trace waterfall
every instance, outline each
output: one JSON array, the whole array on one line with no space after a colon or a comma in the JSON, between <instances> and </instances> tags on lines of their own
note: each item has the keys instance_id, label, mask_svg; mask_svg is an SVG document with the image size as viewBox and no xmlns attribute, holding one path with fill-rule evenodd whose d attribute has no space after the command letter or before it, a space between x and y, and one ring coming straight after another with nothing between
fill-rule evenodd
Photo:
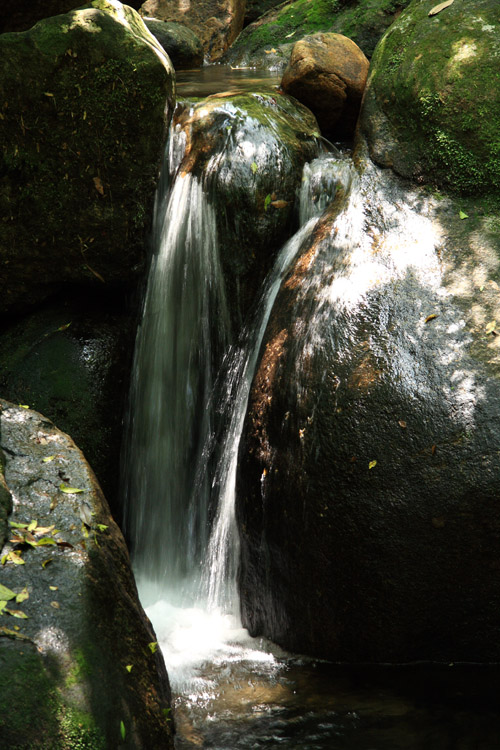
<instances>
[{"instance_id":1,"label":"waterfall","mask_svg":"<svg viewBox=\"0 0 500 750\"><path fill-rule=\"evenodd\" d=\"M177 689L192 678L193 668L226 644L249 637L241 628L237 590L238 541L234 502L238 449L252 381L269 315L283 278L325 206L332 201L339 184L345 179L342 158L337 154L325 154L305 167L300 194L300 216L304 226L283 246L266 281L258 305L237 342L229 347L229 321L219 260L215 214L199 181L190 174L176 174L183 146L173 138L165 170L172 178L168 192L163 179L157 200L155 237L158 248L152 259L142 319L136 341L125 454L125 529L130 539L140 594L164 647L169 674ZM216 413L224 413L225 435L217 435ZM216 508L210 536L209 508Z\"/></svg>"}]
</instances>

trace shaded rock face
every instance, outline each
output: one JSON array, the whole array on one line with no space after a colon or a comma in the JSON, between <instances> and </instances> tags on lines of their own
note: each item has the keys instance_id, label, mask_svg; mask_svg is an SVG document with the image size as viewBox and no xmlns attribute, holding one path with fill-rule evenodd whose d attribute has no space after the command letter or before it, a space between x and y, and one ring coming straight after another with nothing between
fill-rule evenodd
<instances>
[{"instance_id":1,"label":"shaded rock face","mask_svg":"<svg viewBox=\"0 0 500 750\"><path fill-rule=\"evenodd\" d=\"M112 519L94 475L74 442L38 413L1 401L0 444L6 457L5 476L15 502L10 522L30 525L30 533L24 528L12 527L9 542L1 552L9 557L2 568L2 584L21 597L9 601L7 607L23 613L27 619L15 619L3 613L0 635L0 661L4 678L0 687L0 738L2 747L25 749L36 747L45 750L72 750L76 748L173 748L169 685L161 653L148 645L156 642L155 634L140 605L123 537ZM25 537L33 543L22 543Z\"/></svg>"},{"instance_id":2,"label":"shaded rock face","mask_svg":"<svg viewBox=\"0 0 500 750\"><path fill-rule=\"evenodd\" d=\"M209 0L199 0L195 2L172 0L146 0L140 8L141 15L150 18L183 24L193 31L202 41L206 58L212 62L217 61L238 35L242 28L243 24L245 4L242 0L226 0L220 3Z\"/></svg>"},{"instance_id":3,"label":"shaded rock face","mask_svg":"<svg viewBox=\"0 0 500 750\"><path fill-rule=\"evenodd\" d=\"M0 78L3 92L0 128L2 183L0 187L0 211L4 219L0 225L1 283L3 290L0 311L24 308L75 282L90 287L129 283L136 280L145 258L145 237L149 224L165 126L166 102L173 103L173 71L169 59L136 12L114 0L97 0L89 7L41 21L28 32L0 36Z\"/></svg>"},{"instance_id":4,"label":"shaded rock face","mask_svg":"<svg viewBox=\"0 0 500 750\"><path fill-rule=\"evenodd\" d=\"M122 295L112 294L102 285L101 295L94 293L91 306L87 293L73 291L71 295L62 295L32 312L4 323L0 338L0 392L10 401L27 405L43 413L73 437L81 447L97 476L117 522L121 523L121 510L118 497L119 460L122 424L134 340L136 319Z\"/></svg>"},{"instance_id":5,"label":"shaded rock face","mask_svg":"<svg viewBox=\"0 0 500 750\"><path fill-rule=\"evenodd\" d=\"M176 138L182 151L179 171L189 172L202 181L216 210L218 241L230 315L235 330L239 329L279 248L298 225L297 200L304 163L317 155L320 149L316 119L308 110L297 102L280 94L259 93L245 94L229 92L224 94L211 96L194 106L181 109L174 119Z\"/></svg>"},{"instance_id":6,"label":"shaded rock face","mask_svg":"<svg viewBox=\"0 0 500 750\"><path fill-rule=\"evenodd\" d=\"M203 62L203 46L200 40L192 30L178 23L170 23L153 19L145 19L145 23L148 28L165 50L173 64L175 69L186 69L200 67Z\"/></svg>"},{"instance_id":7,"label":"shaded rock face","mask_svg":"<svg viewBox=\"0 0 500 750\"><path fill-rule=\"evenodd\" d=\"M316 117L323 134L329 138L352 136L356 125L369 67L369 61L353 41L341 35L321 33L306 37L295 44L281 82L282 89L309 107Z\"/></svg>"},{"instance_id":8,"label":"shaded rock face","mask_svg":"<svg viewBox=\"0 0 500 750\"><path fill-rule=\"evenodd\" d=\"M320 31L342 34L355 42L367 57L371 57L379 39L400 14L401 10L409 4L410 0L402 0L398 2L391 0L352 0L345 2L326 0L292 0L294 1L277 4L244 29L230 49L224 56L224 60L233 65L265 67L271 66L281 70L286 67L290 54L290 42L294 43L303 37ZM247 9L255 6L247 4Z\"/></svg>"},{"instance_id":9,"label":"shaded rock face","mask_svg":"<svg viewBox=\"0 0 500 750\"><path fill-rule=\"evenodd\" d=\"M500 82L498 76L498 56L500 52L500 22L496 0L479 0L473 7L464 0L457 0L436 14L428 16L435 4L430 0L419 2L414 0L381 40L374 55L364 101L361 125L369 143L371 157L383 166L389 166L402 175L446 187L458 192L475 194L499 189L500 183Z\"/></svg>"},{"instance_id":10,"label":"shaded rock face","mask_svg":"<svg viewBox=\"0 0 500 750\"><path fill-rule=\"evenodd\" d=\"M14 32L25 31L39 21L48 17L66 13L71 10L81 7L82 3L77 0L3 0L0 9L0 33L14 31ZM126 4L133 8L138 9L141 4L140 0L131 0Z\"/></svg>"},{"instance_id":11,"label":"shaded rock face","mask_svg":"<svg viewBox=\"0 0 500 750\"><path fill-rule=\"evenodd\" d=\"M8 535L7 518L12 509L12 500L10 492L6 484L4 474L4 458L2 453L0 453L0 548L4 545Z\"/></svg>"},{"instance_id":12,"label":"shaded rock face","mask_svg":"<svg viewBox=\"0 0 500 750\"><path fill-rule=\"evenodd\" d=\"M471 223L461 220L459 204L450 199L428 199L423 192L410 192L387 171L382 173L366 162L360 148L359 159L366 164L361 179L353 175L353 189L343 205L334 204L282 286L269 323L253 385L241 444L237 491L237 513L241 542L240 581L243 619L252 634L263 634L290 650L341 661L406 662L416 660L498 661L500 525L497 448L500 429L499 341L491 331L499 320L500 232L495 210L485 217L480 200L470 204Z\"/></svg>"}]
</instances>

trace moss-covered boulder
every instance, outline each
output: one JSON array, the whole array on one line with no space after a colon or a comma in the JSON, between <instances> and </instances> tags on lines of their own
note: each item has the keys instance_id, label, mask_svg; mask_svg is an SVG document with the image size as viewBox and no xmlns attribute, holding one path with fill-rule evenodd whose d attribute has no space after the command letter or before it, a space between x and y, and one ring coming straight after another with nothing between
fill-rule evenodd
<instances>
[{"instance_id":1,"label":"moss-covered boulder","mask_svg":"<svg viewBox=\"0 0 500 750\"><path fill-rule=\"evenodd\" d=\"M146 0L140 8L141 16L183 24L192 30L202 42L206 58L212 62L218 60L231 43L235 40L243 26L245 4L244 0L227 0L223 3L212 0L199 0L195 2L172 0Z\"/></svg>"},{"instance_id":2,"label":"moss-covered boulder","mask_svg":"<svg viewBox=\"0 0 500 750\"><path fill-rule=\"evenodd\" d=\"M173 747L169 684L161 654L157 649L155 634L140 605L125 543L89 466L71 439L38 413L0 401L0 443L6 456L5 477L15 500L15 509L10 518L10 541L3 547L0 580L3 587L0 632L0 745L11 750L105 750L109 748L152 749Z\"/></svg>"},{"instance_id":3,"label":"moss-covered boulder","mask_svg":"<svg viewBox=\"0 0 500 750\"><path fill-rule=\"evenodd\" d=\"M295 43L304 36L320 31L337 33L349 37L359 46L367 57L371 56L376 45L380 38L410 0L357 0L345 2L345 0L293 0L274 7L244 29L223 59L233 65L252 65L282 69L286 66L291 48L289 41Z\"/></svg>"},{"instance_id":4,"label":"moss-covered boulder","mask_svg":"<svg viewBox=\"0 0 500 750\"><path fill-rule=\"evenodd\" d=\"M175 69L186 69L200 67L203 62L203 46L200 40L193 31L186 26L179 23L168 22L155 19L144 18L145 24L161 45L165 50L173 64Z\"/></svg>"},{"instance_id":5,"label":"moss-covered boulder","mask_svg":"<svg viewBox=\"0 0 500 750\"><path fill-rule=\"evenodd\" d=\"M500 54L500 18L496 0L479 0L471 5L465 0L457 0L438 12L432 12L436 5L432 0L414 0L382 39L373 58L363 109L362 124L373 159L405 176L436 184L465 193L475 193L500 189L500 79L498 73L498 58Z\"/></svg>"},{"instance_id":6,"label":"moss-covered boulder","mask_svg":"<svg viewBox=\"0 0 500 750\"><path fill-rule=\"evenodd\" d=\"M289 62L281 82L281 88L310 108L315 115L322 132L327 138L350 137L354 134L369 67L367 58L356 44L343 35L327 33L319 33L314 35L307 36L294 45Z\"/></svg>"},{"instance_id":7,"label":"moss-covered boulder","mask_svg":"<svg viewBox=\"0 0 500 750\"><path fill-rule=\"evenodd\" d=\"M500 228L498 199L460 201L429 195L421 187L409 192L407 182L371 165L362 153L362 177L353 176L353 187L345 203L335 204L319 224L281 288L268 325L252 390L239 455L237 513L241 544L240 580L243 620L253 634L263 634L289 649L339 661L407 662L419 660L497 662L500 656L500 527L498 446L500 439L500 338L496 333L500 319Z\"/></svg>"},{"instance_id":8,"label":"moss-covered boulder","mask_svg":"<svg viewBox=\"0 0 500 750\"><path fill-rule=\"evenodd\" d=\"M174 119L177 136L184 142L184 151L179 170L190 173L204 184L210 201L216 208L217 233L230 313L235 330L239 329L279 248L298 225L297 199L304 163L317 155L320 149L317 121L309 110L294 99L278 93L248 93L227 92L209 97L193 106L186 106Z\"/></svg>"},{"instance_id":9,"label":"moss-covered boulder","mask_svg":"<svg viewBox=\"0 0 500 750\"><path fill-rule=\"evenodd\" d=\"M41 412L71 436L83 450L96 475L118 523L122 519L118 493L122 415L124 410L134 341L136 318L121 295L112 295L101 285L100 293L94 292L91 306L85 292L66 294L8 322L0 334L0 393L10 401L27 405Z\"/></svg>"},{"instance_id":10,"label":"moss-covered boulder","mask_svg":"<svg viewBox=\"0 0 500 750\"><path fill-rule=\"evenodd\" d=\"M65 13L69 11L82 6L82 3L77 0L2 0L0 8L0 33L10 31L18 32L27 30L37 22L45 18ZM128 0L127 5L138 10L141 4L141 0Z\"/></svg>"},{"instance_id":11,"label":"moss-covered boulder","mask_svg":"<svg viewBox=\"0 0 500 750\"><path fill-rule=\"evenodd\" d=\"M3 291L0 309L22 308L71 283L91 286L121 284L135 279L145 257L145 236L149 223L165 125L166 105L173 102L173 70L167 56L136 12L114 0L96 0L88 7L41 21L27 32L0 35L0 82L2 97L0 108L0 214L0 281Z\"/></svg>"}]
</instances>

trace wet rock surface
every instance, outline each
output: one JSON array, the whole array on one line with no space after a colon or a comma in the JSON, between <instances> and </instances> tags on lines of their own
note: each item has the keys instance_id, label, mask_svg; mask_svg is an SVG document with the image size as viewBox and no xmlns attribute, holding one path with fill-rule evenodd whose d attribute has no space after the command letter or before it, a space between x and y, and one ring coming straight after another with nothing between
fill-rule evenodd
<instances>
[{"instance_id":1,"label":"wet rock surface","mask_svg":"<svg viewBox=\"0 0 500 750\"><path fill-rule=\"evenodd\" d=\"M112 517L91 469L71 439L40 414L0 400L0 444L5 456L5 476L15 504L10 519L10 540L2 549L1 584L17 595L15 599L3 590L2 597L8 600L2 611L0 627L0 663L2 668L0 736L2 746L19 749L36 748L68 750L81 746L94 749L116 747L139 748L173 748L169 685L162 657L153 645L157 639L140 605L124 540Z\"/></svg>"},{"instance_id":2,"label":"wet rock surface","mask_svg":"<svg viewBox=\"0 0 500 750\"><path fill-rule=\"evenodd\" d=\"M461 204L443 196L432 198L373 168L359 150L362 178L355 177L347 203L334 203L281 288L267 330L253 386L240 451L237 510L241 541L240 579L244 622L253 634L264 634L288 649L341 661L497 661L500 587L498 579L500 522L496 488L499 482L496 455L500 425L499 340L494 331L499 316L499 223L480 198L468 204L467 219L461 217Z\"/></svg>"},{"instance_id":3,"label":"wet rock surface","mask_svg":"<svg viewBox=\"0 0 500 750\"><path fill-rule=\"evenodd\" d=\"M356 125L369 67L369 61L356 44L346 37L338 34L319 33L304 38L294 45L288 65L284 72L281 84L281 88L309 108L315 115L323 135L330 139L352 137Z\"/></svg>"}]
</instances>

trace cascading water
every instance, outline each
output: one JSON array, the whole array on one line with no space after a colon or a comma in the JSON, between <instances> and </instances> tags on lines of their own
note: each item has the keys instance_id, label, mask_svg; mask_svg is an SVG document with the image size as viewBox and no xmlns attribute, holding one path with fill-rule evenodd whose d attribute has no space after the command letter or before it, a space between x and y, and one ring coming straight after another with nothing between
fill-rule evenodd
<instances>
[{"instance_id":1,"label":"cascading water","mask_svg":"<svg viewBox=\"0 0 500 750\"><path fill-rule=\"evenodd\" d=\"M236 583L238 543L234 511L234 496L238 446L254 370L265 327L281 281L324 206L318 195L318 185L331 202L337 188L342 157L326 154L305 167L300 197L300 214L305 226L283 247L267 280L256 313L236 344L228 348L229 326L219 262L214 212L198 180L189 174L175 174L184 145L173 134L165 171L172 177L168 192L162 178L156 206L155 236L158 248L153 256L141 322L136 339L125 464L125 526L132 544L134 564L142 599L157 630L174 688L180 689L196 679L196 669L211 654L222 651L227 659L228 641L250 642L247 633L241 629ZM221 442L220 457L212 471L213 451L217 442L214 424L215 401L219 412L226 412L227 428ZM227 349L215 389L214 377L223 349ZM216 508L210 540L208 536L210 503Z\"/></svg>"}]
</instances>

